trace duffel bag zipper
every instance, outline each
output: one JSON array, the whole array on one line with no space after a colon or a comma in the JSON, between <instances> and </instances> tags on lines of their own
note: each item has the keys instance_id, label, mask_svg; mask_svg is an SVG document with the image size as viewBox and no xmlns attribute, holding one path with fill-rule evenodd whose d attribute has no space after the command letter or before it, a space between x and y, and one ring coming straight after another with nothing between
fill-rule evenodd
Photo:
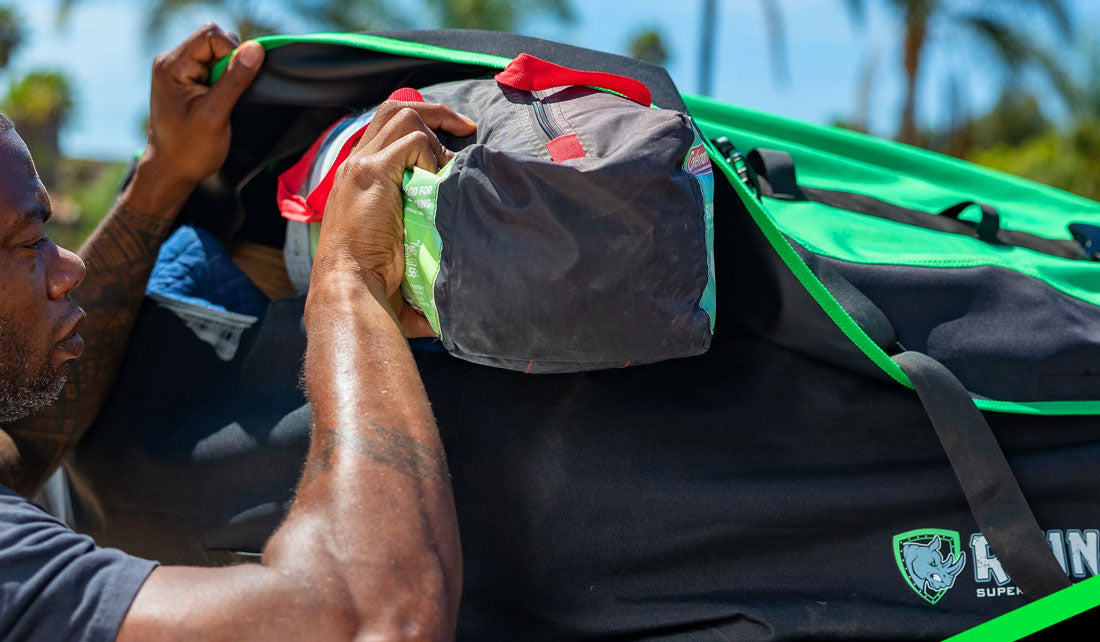
<instances>
[{"instance_id":1,"label":"duffel bag zipper","mask_svg":"<svg viewBox=\"0 0 1100 642\"><path fill-rule=\"evenodd\" d=\"M546 136L548 140L553 140L564 135L564 131L553 120L540 98L533 92L531 92L533 100L530 104L536 120Z\"/></svg>"}]
</instances>

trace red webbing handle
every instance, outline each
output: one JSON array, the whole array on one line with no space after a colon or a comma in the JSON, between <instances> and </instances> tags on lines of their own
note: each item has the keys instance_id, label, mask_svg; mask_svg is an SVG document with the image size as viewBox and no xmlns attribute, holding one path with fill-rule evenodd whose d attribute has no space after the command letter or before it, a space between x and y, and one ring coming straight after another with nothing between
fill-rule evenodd
<instances>
[{"instance_id":1,"label":"red webbing handle","mask_svg":"<svg viewBox=\"0 0 1100 642\"><path fill-rule=\"evenodd\" d=\"M299 194L306 180L321 146L329 131L344 119L340 119L328 128L313 144L298 162L279 176L277 187L277 203L282 216L290 220L305 223L314 223L322 220L326 203L334 182L337 170L350 155L353 148L361 139L370 122L359 128L342 146L333 164L319 183L305 197ZM398 88L386 100L413 102L425 102L420 92L412 88Z\"/></svg>"},{"instance_id":2,"label":"red webbing handle","mask_svg":"<svg viewBox=\"0 0 1100 642\"><path fill-rule=\"evenodd\" d=\"M288 219L301 222L311 222L311 215L308 209L305 197L298 194L305 183L311 167L323 141L331 130L343 119L340 119L328 127L315 141L304 155L291 167L279 175L277 182L277 192L276 201L281 214Z\"/></svg>"},{"instance_id":3,"label":"red webbing handle","mask_svg":"<svg viewBox=\"0 0 1100 642\"><path fill-rule=\"evenodd\" d=\"M528 91L537 91L562 86L582 85L611 90L647 108L651 105L651 93L644 83L625 76L604 72L578 70L562 66L522 52L494 77L497 82L513 88Z\"/></svg>"}]
</instances>

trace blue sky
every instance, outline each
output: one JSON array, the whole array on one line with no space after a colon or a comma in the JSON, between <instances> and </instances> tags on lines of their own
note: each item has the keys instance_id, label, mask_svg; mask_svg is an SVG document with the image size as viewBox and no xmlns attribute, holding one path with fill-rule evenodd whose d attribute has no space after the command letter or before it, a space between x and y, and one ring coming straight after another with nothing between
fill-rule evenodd
<instances>
[{"instance_id":1,"label":"blue sky","mask_svg":"<svg viewBox=\"0 0 1100 642\"><path fill-rule=\"evenodd\" d=\"M826 123L853 113L860 75L870 59L877 60L869 110L872 132L889 136L895 131L901 96L899 30L894 16L880 7L886 3L867 0L869 11L863 27L853 27L844 0L783 0L790 76L788 84L775 83L769 63L760 2L777 0L719 0L718 52L712 94L721 100L817 123ZM119 0L82 0L63 27L56 23L57 0L17 0L13 3L27 26L28 41L8 72L16 75L32 69L64 69L76 85L78 109L61 142L68 155L124 159L144 144L138 128L147 111L150 62L155 52L172 46L208 18L228 24L226 17L199 9L173 23L155 48L144 40L142 3ZM521 26L522 33L623 54L632 32L644 26L660 28L674 55L667 68L682 92L697 91L698 35L702 0L573 0L578 20L566 26L533 17ZM957 74L971 112L979 113L992 103L1000 86L996 68L981 51L954 49L950 56L945 52L953 34L943 34L931 44L922 78L922 92L918 112L923 122L939 122L944 118L945 88L952 73ZM1082 33L1096 33L1100 22L1100 2L1077 0L1073 3ZM1056 99L1043 102L1054 118L1062 113Z\"/></svg>"}]
</instances>

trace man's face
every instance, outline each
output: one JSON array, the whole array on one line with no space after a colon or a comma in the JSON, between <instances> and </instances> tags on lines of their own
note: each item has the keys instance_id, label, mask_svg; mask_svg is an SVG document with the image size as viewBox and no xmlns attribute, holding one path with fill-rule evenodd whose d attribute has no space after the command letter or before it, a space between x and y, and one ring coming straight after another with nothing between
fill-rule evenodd
<instances>
[{"instance_id":1,"label":"man's face","mask_svg":"<svg viewBox=\"0 0 1100 642\"><path fill-rule=\"evenodd\" d=\"M0 422L8 422L35 412L55 399L64 385L67 359L78 358L83 351L83 340L75 329L85 315L72 299L70 293L83 279L86 269L78 256L59 247L45 236L44 225L50 214L49 198L38 177L27 148L14 130L10 129L0 134Z\"/></svg>"}]
</instances>

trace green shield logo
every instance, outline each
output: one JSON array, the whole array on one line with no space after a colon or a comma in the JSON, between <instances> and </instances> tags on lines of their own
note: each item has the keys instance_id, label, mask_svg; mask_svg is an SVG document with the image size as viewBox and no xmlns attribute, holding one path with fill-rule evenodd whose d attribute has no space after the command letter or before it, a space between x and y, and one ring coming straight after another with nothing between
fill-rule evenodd
<instances>
[{"instance_id":1,"label":"green shield logo","mask_svg":"<svg viewBox=\"0 0 1100 642\"><path fill-rule=\"evenodd\" d=\"M937 603L953 585L955 580L965 565L965 553L961 552L960 538L958 532L944 529L925 528L912 530L893 536L893 553L902 576L910 587L931 605Z\"/></svg>"}]
</instances>

